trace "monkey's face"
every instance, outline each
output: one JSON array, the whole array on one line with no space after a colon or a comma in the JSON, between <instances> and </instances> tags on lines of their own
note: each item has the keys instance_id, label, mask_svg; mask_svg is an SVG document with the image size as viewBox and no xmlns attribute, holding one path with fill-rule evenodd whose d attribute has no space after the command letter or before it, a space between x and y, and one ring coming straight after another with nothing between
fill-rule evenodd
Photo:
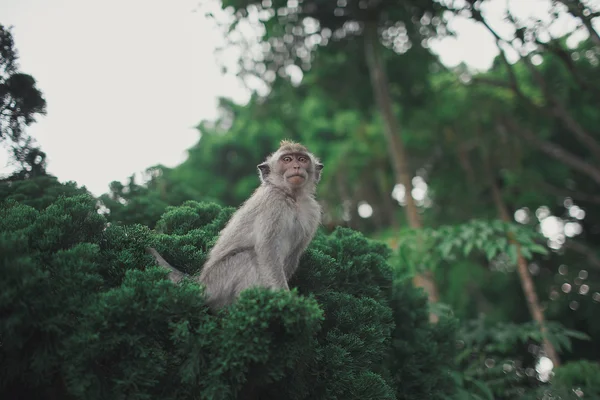
<instances>
[{"instance_id":1,"label":"monkey's face","mask_svg":"<svg viewBox=\"0 0 600 400\"><path fill-rule=\"evenodd\" d=\"M279 187L284 187L292 189L299 189L307 187L312 188L320 181L323 164L310 153L300 144L284 144L284 145L262 163L257 166L261 182L273 184Z\"/></svg>"},{"instance_id":2,"label":"monkey's face","mask_svg":"<svg viewBox=\"0 0 600 400\"><path fill-rule=\"evenodd\" d=\"M308 155L301 153L288 153L281 156L278 161L278 168L285 182L292 187L300 187L304 185L308 178L311 167L311 160Z\"/></svg>"}]
</instances>

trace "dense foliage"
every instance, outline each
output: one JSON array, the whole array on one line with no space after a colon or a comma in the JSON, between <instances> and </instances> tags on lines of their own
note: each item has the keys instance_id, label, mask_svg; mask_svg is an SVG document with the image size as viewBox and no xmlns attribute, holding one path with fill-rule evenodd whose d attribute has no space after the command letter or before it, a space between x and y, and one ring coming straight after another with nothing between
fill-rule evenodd
<instances>
[{"instance_id":1,"label":"dense foliage","mask_svg":"<svg viewBox=\"0 0 600 400\"><path fill-rule=\"evenodd\" d=\"M293 292L247 291L234 306L214 316L204 306L202 288L189 280L175 286L144 250L149 244L160 250L171 263L191 273L198 271L215 236L227 221L233 210L210 203L189 202L169 209L159 221L160 234L140 225L109 226L97 211L94 199L86 195L60 198L41 210L10 200L3 203L0 213L0 294L0 391L2 398L89 399L209 398L230 399L241 395L262 398L321 399L441 399L454 392L450 372L453 367L455 320L446 317L435 326L427 321L427 305L422 293L406 283L395 281L386 260L390 250L356 232L340 228L330 235L320 234L303 257L299 271L292 281Z\"/></svg>"},{"instance_id":2,"label":"dense foliage","mask_svg":"<svg viewBox=\"0 0 600 400\"><path fill-rule=\"evenodd\" d=\"M29 112L16 126L2 122L0 140L10 144L21 169L0 183L0 330L0 389L15 396L53 398L332 398L495 400L600 397L600 195L600 94L600 7L588 0L547 0L531 15L496 8L491 0L314 1L276 0L222 0L227 44L241 53L236 73L255 91L246 105L220 98L220 117L199 123L200 138L178 167L151 166L142 181L132 176L128 183L112 182L106 194L92 200L76 183L63 183L45 173L45 155L32 144L24 129L44 107L32 78L22 79L28 86L19 110ZM171 263L187 273L198 272L221 226L258 185L256 166L285 137L306 144L326 164L317 195L323 207L323 228L304 257L291 294L250 291L227 313L211 316L204 307L201 288L188 281L174 286L143 249L151 244ZM449 68L430 50L461 19L484 30L495 42L498 54L488 71L474 71L464 64ZM416 274L430 272L440 300L432 303L409 283ZM16 65L12 36L3 28L2 65ZM16 71L13 67L0 76L0 89ZM427 322L428 312L441 317L435 325ZM400 141L406 152L398 152L393 140ZM413 199L416 213L407 212Z\"/></svg>"},{"instance_id":3,"label":"dense foliage","mask_svg":"<svg viewBox=\"0 0 600 400\"><path fill-rule=\"evenodd\" d=\"M45 167L45 154L36 146L34 140L25 131L25 127L33 123L38 115L46 113L46 102L33 77L20 71L18 61L18 56L11 30L0 23L0 142L10 148L15 162L21 167L17 176L28 176L41 174Z\"/></svg>"}]
</instances>

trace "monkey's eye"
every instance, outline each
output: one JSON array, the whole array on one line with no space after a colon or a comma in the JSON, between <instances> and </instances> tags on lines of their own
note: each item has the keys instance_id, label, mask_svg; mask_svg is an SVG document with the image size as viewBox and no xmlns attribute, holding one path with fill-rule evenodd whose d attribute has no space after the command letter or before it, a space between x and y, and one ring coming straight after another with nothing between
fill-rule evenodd
<instances>
[{"instance_id":1,"label":"monkey's eye","mask_svg":"<svg viewBox=\"0 0 600 400\"><path fill-rule=\"evenodd\" d=\"M289 156L286 156L281 159L285 162L291 162L292 160L293 159Z\"/></svg>"},{"instance_id":2,"label":"monkey's eye","mask_svg":"<svg viewBox=\"0 0 600 400\"><path fill-rule=\"evenodd\" d=\"M307 160L307 158L303 156L299 156L301 157L298 157L298 161L301 162L306 162Z\"/></svg>"}]
</instances>

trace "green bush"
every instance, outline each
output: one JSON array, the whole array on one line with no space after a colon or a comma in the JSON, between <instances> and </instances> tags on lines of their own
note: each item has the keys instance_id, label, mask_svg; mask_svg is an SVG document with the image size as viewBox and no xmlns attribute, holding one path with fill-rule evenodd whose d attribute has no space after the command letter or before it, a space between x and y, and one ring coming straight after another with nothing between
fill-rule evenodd
<instances>
[{"instance_id":1,"label":"green bush","mask_svg":"<svg viewBox=\"0 0 600 400\"><path fill-rule=\"evenodd\" d=\"M580 398L600 398L600 363L586 360L572 361L556 369L553 381L554 385L560 388L565 392L569 393L574 399L576 396ZM575 396L572 395L573 391Z\"/></svg>"},{"instance_id":2,"label":"green bush","mask_svg":"<svg viewBox=\"0 0 600 400\"><path fill-rule=\"evenodd\" d=\"M59 196L74 196L89 193L85 187L80 187L73 181L62 183L54 176L50 175L41 175L29 179L13 180L6 180L0 181L0 202L11 200L17 201L24 205L28 205L38 210L44 209L54 202Z\"/></svg>"},{"instance_id":3,"label":"green bush","mask_svg":"<svg viewBox=\"0 0 600 400\"><path fill-rule=\"evenodd\" d=\"M0 399L362 399L442 399L454 392L450 371L453 367L455 321L444 317L435 326L428 322L426 296L407 282L395 281L387 261L389 250L384 246L348 229L339 229L330 235L319 234L301 259L300 269L291 282L292 292L248 289L232 307L215 315L205 307L202 288L189 279L174 285L145 251L146 246L155 246L171 264L191 274L199 271L210 247L233 211L213 204L190 202L167 209L154 231L139 225L110 226L97 211L95 199L84 195L60 198L42 211L15 201L4 201L0 210Z\"/></svg>"}]
</instances>

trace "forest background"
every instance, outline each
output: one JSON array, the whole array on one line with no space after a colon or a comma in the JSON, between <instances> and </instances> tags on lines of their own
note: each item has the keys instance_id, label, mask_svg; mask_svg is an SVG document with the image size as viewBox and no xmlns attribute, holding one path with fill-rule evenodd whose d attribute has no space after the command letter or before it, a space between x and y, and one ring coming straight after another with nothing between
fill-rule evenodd
<instances>
[{"instance_id":1,"label":"forest background","mask_svg":"<svg viewBox=\"0 0 600 400\"><path fill-rule=\"evenodd\" d=\"M112 182L108 192L96 198L98 211L114 226L142 225L152 229L166 229L169 212L191 200L237 208L259 184L255 167L284 138L300 141L321 158L326 167L317 193L324 210L322 232L331 233L344 226L390 246L389 262L397 280L409 279L427 295L430 325L450 317L458 323L452 365L453 389L446 393L457 398L539 398L600 396L600 204L600 3L589 0L553 0L545 19L520 19L508 11L504 20L512 25L512 35L501 35L486 20L485 1L407 0L394 2L366 1L222 0L222 6L234 16L223 28L231 45L242 49L237 73L254 91L247 105L221 98L219 118L199 123L200 139L188 152L188 158L176 167L152 166L142 178L133 175L128 182ZM45 101L32 76L19 72L13 39L8 28L2 26L0 82L0 139L10 149L19 169L0 183L0 197L7 211L11 200L43 211L61 196L85 193L76 183L61 183L46 171L45 154L26 130L45 109ZM449 69L429 50L429 42L452 33L446 21L456 14L483 25L493 36L500 52L489 71L476 73L463 65ZM247 36L249 26L259 35Z\"/></svg>"}]
</instances>

